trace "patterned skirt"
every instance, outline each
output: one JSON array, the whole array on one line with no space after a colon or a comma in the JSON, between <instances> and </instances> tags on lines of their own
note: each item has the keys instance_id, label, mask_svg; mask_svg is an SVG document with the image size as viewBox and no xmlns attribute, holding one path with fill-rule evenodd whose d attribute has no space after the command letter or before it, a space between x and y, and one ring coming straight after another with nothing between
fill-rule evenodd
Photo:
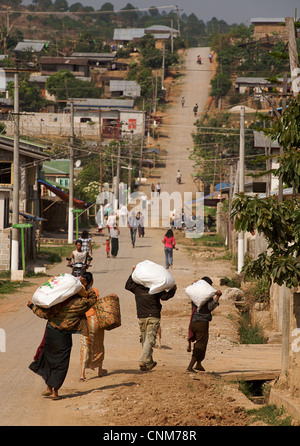
<instances>
[{"instance_id":1,"label":"patterned skirt","mask_svg":"<svg viewBox=\"0 0 300 446\"><path fill-rule=\"evenodd\" d=\"M89 335L88 337L81 335L81 345L80 354L81 364L81 368L89 368L94 370L97 366L101 368L104 358L104 329L100 328L98 320L95 314L87 318L88 321Z\"/></svg>"}]
</instances>

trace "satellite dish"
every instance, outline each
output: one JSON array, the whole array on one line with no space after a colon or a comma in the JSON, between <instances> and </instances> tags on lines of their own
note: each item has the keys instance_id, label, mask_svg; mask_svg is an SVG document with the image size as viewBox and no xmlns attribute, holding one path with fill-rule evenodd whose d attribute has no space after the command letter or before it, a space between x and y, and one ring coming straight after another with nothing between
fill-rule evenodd
<instances>
[{"instance_id":1,"label":"satellite dish","mask_svg":"<svg viewBox=\"0 0 300 446\"><path fill-rule=\"evenodd\" d=\"M75 163L75 165L78 169L81 165L81 160L77 160Z\"/></svg>"}]
</instances>

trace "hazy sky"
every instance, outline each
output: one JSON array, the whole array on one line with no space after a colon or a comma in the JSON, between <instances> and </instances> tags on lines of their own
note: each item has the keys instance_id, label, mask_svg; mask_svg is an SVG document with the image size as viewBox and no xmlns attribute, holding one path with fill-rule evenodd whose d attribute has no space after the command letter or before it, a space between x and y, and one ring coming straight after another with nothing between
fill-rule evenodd
<instances>
[{"instance_id":1,"label":"hazy sky","mask_svg":"<svg viewBox=\"0 0 300 446\"><path fill-rule=\"evenodd\" d=\"M84 0L67 0L69 5L79 2L85 6L92 6L96 10L100 10L102 5L107 2L113 4L115 11L125 7L129 3L139 9L148 9L150 6L163 7L160 11L164 10L168 12L173 9L172 6L173 2L178 6L180 14L184 13L188 15L194 13L197 17L205 22L214 17L225 20L228 24L237 23L244 23L248 26L251 22L251 18L265 17L274 18L295 17L295 10L297 7L297 17L299 20L300 14L300 0L172 0ZM33 4L32 0L23 0L23 5ZM1 3L5 2L5 0L0 0Z\"/></svg>"},{"instance_id":2,"label":"hazy sky","mask_svg":"<svg viewBox=\"0 0 300 446\"><path fill-rule=\"evenodd\" d=\"M297 8L297 19L300 15L300 0L174 0L174 4L176 4L180 10L180 14L185 13L188 15L194 13L197 17L205 22L214 17L225 20L228 24L237 23L241 23L250 24L251 18L265 17L279 18L295 16L295 8ZM173 9L167 7L173 4L173 1L163 0L107 0L115 6L114 7L115 11L124 7L129 3L141 10L143 8L147 9L151 6L164 6L166 11ZM85 6L93 6L95 10L99 10L106 0L68 0L69 6L78 1ZM30 0L24 0L24 4L32 3Z\"/></svg>"}]
</instances>

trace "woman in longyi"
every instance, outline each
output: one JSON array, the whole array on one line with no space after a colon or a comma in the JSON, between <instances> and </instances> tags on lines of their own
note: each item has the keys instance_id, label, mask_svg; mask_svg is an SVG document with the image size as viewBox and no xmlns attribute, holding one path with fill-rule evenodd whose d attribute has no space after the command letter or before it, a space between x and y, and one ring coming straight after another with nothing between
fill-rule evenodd
<instances>
[{"instance_id":1,"label":"woman in longyi","mask_svg":"<svg viewBox=\"0 0 300 446\"><path fill-rule=\"evenodd\" d=\"M86 313L89 335L87 336L81 335L80 357L81 369L80 381L85 381L86 379L85 370L88 368L93 370L98 367L98 376L101 377L107 374L107 370L102 368L105 350L104 347L104 329L100 327L99 321L96 315L94 308L92 308ZM93 277L91 273L87 272L82 276L87 290L93 287ZM93 288L97 296L99 300L99 289Z\"/></svg>"}]
</instances>

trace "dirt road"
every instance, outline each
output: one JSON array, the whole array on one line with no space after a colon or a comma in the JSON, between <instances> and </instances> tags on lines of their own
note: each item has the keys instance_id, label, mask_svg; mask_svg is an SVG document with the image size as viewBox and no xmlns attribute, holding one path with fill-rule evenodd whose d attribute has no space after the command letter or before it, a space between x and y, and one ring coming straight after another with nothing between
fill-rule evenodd
<instances>
[{"instance_id":1,"label":"dirt road","mask_svg":"<svg viewBox=\"0 0 300 446\"><path fill-rule=\"evenodd\" d=\"M236 310L232 301L223 301L215 313L211 326L211 333L205 365L206 370L219 374L200 373L195 376L185 372L191 355L186 350L186 338L190 312L190 305L183 289L195 278L209 274L217 285L219 278L232 275L231 263L221 258L205 261L205 254L199 262L184 246L176 251L172 272L178 287L175 297L163 305L162 320L162 349L155 349L154 356L159 365L149 373L139 372L138 363L140 351L139 336L134 297L123 288L133 265L142 260L147 259L163 264L163 247L161 240L166 228L146 229L145 237L137 240L136 249L131 247L127 228L122 228L119 255L114 259L106 259L104 245L94 251L93 272L96 286L102 296L110 292L118 294L121 302L122 326L105 334L105 359L104 366L108 371L108 376L97 378L97 371L88 370L86 382L79 382L80 365L79 360L79 335L73 335L73 347L68 375L60 392L62 399L55 402L41 396L45 386L41 379L28 369L44 331L46 321L38 318L26 307L26 302L31 298L32 292L43 279L39 280L32 288L0 301L0 327L5 330L7 341L5 353L0 353L0 425L5 426L94 426L167 426L244 425L249 421L240 407L253 407L252 403L237 390L237 386L221 378L234 372L254 371L260 368L268 370L280 368L280 350L275 346L268 349L261 347L242 347L237 342L235 315ZM161 178L164 190L174 191L176 174L179 164L183 174L182 190L189 190L193 185L191 179L192 167L185 149L190 143L190 131L194 121L192 107L197 100L200 112L204 106L208 95L209 74L208 67L208 49L200 49L204 65L196 65L197 48L187 51L186 61L188 69L182 83L182 87L186 100L184 109L179 102L169 117L170 132L166 144L168 162ZM63 263L49 270L49 275L67 270ZM96 243L103 243L103 238L95 237Z\"/></svg>"}]
</instances>

